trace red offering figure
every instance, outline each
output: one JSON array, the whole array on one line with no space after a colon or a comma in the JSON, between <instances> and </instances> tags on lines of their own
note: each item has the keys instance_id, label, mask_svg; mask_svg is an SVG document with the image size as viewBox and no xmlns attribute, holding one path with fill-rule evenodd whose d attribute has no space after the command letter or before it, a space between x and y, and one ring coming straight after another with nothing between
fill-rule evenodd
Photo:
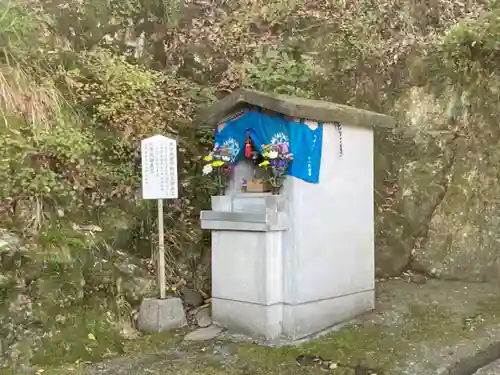
<instances>
[{"instance_id":1,"label":"red offering figure","mask_svg":"<svg viewBox=\"0 0 500 375\"><path fill-rule=\"evenodd\" d=\"M253 150L252 143L249 134L247 134L245 146L245 157L248 159L252 158L252 154Z\"/></svg>"}]
</instances>

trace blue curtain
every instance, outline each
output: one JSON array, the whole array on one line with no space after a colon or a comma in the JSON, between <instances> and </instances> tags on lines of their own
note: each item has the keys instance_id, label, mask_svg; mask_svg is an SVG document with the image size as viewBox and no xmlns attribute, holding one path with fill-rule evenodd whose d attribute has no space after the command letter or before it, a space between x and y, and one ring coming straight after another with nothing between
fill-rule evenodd
<instances>
[{"instance_id":1,"label":"blue curtain","mask_svg":"<svg viewBox=\"0 0 500 375\"><path fill-rule=\"evenodd\" d=\"M289 122L280 117L267 115L259 112L248 112L246 119L248 122L248 127L250 130L250 136L254 145L258 151L262 152L262 145L269 144L289 142Z\"/></svg>"},{"instance_id":2,"label":"blue curtain","mask_svg":"<svg viewBox=\"0 0 500 375\"><path fill-rule=\"evenodd\" d=\"M223 129L215 134L215 145L221 148L223 147L227 148L231 151L232 155L232 162L237 162L241 157L244 151L244 147L247 133L246 126L245 122L237 121L240 119L235 119L237 120L228 121Z\"/></svg>"},{"instance_id":3,"label":"blue curtain","mask_svg":"<svg viewBox=\"0 0 500 375\"><path fill-rule=\"evenodd\" d=\"M255 147L262 152L262 144L290 142L290 151L294 154L294 159L288 174L311 183L318 183L320 170L322 146L323 124L319 125L317 129L312 130L306 125L286 120L282 117L276 116L270 116L257 111L246 111L242 116L228 122L224 128L215 135L215 142L221 147L226 147L232 151L234 163L242 157L246 136L250 135Z\"/></svg>"},{"instance_id":4,"label":"blue curtain","mask_svg":"<svg viewBox=\"0 0 500 375\"><path fill-rule=\"evenodd\" d=\"M295 177L311 183L318 183L319 179L321 162L322 150L323 124L319 124L317 128L313 130L308 125L290 122L290 150L294 156L294 160L289 170L289 174Z\"/></svg>"}]
</instances>

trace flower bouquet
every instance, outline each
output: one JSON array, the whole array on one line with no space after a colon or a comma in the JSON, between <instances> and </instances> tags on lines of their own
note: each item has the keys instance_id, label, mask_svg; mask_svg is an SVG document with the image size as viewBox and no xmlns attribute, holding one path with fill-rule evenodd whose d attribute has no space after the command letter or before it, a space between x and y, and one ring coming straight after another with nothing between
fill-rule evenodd
<instances>
[{"instance_id":1,"label":"flower bouquet","mask_svg":"<svg viewBox=\"0 0 500 375\"><path fill-rule=\"evenodd\" d=\"M293 159L293 154L289 152L289 143L280 143L276 144L262 145L263 152L262 153L263 161L259 163L259 166L264 168L269 171L269 176L267 181L271 184L273 194L278 194L281 188L289 166Z\"/></svg>"},{"instance_id":2,"label":"flower bouquet","mask_svg":"<svg viewBox=\"0 0 500 375\"><path fill-rule=\"evenodd\" d=\"M215 174L219 195L224 195L227 185L232 173L234 168L232 162L232 154L230 150L224 147L221 148L216 144L213 150L209 154L204 157L204 161L208 163L203 166L202 172L205 176Z\"/></svg>"}]
</instances>

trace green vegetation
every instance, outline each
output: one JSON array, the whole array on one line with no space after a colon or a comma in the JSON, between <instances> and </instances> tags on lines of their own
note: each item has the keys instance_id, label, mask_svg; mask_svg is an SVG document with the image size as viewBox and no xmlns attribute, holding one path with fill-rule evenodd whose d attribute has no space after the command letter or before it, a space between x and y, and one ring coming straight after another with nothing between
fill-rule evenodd
<instances>
[{"instance_id":1,"label":"green vegetation","mask_svg":"<svg viewBox=\"0 0 500 375\"><path fill-rule=\"evenodd\" d=\"M200 232L197 217L214 188L201 174L201 157L209 146L210 135L195 130L190 120L197 109L239 86L336 101L397 115L397 103L409 87L418 86L434 93L451 117L464 119L458 129L456 123L440 124L439 130L452 130L469 136L484 128L494 138L497 134L500 75L498 66L500 31L498 3L431 2L428 6L392 1L289 1L228 1L222 6L185 4L177 0L153 1L85 1L70 7L63 1L36 0L28 2L14 0L0 4L0 211L2 226L23 238L23 245L12 252L0 252L0 333L7 363L55 364L75 360L96 360L125 350L118 326L130 318L130 312L140 298L131 280L151 281L140 260L150 256L155 220L155 208L137 197L140 175L138 153L139 140L159 132L179 140L181 198L167 207L165 220L170 279L183 278L204 289L208 264L207 237ZM364 339L365 331L345 340L346 347ZM410 239L422 235L422 227L408 229ZM409 124L401 124L402 134L416 133ZM380 187L379 202L385 202L386 192ZM388 166L384 178L391 179L393 170ZM140 288L142 294L155 293L151 288ZM95 342L87 337L90 332L98 338ZM137 267L129 273L127 264Z\"/></svg>"}]
</instances>

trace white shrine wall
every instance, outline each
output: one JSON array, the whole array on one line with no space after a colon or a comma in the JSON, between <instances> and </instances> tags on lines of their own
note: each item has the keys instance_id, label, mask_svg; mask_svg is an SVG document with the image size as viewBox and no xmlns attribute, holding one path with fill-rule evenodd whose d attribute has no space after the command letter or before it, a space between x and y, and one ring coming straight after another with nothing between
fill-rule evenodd
<instances>
[{"instance_id":1,"label":"white shrine wall","mask_svg":"<svg viewBox=\"0 0 500 375\"><path fill-rule=\"evenodd\" d=\"M319 184L312 184L292 177L287 186L287 193L291 202L290 229L283 233L283 266L284 270L283 301L283 329L289 337L296 339L321 330L349 319L358 314L374 308L374 199L373 156L373 129L369 127L354 127L343 123L342 130L343 153L341 157L339 131L334 124L324 124L323 143ZM314 128L318 124L306 120L306 124Z\"/></svg>"}]
</instances>

